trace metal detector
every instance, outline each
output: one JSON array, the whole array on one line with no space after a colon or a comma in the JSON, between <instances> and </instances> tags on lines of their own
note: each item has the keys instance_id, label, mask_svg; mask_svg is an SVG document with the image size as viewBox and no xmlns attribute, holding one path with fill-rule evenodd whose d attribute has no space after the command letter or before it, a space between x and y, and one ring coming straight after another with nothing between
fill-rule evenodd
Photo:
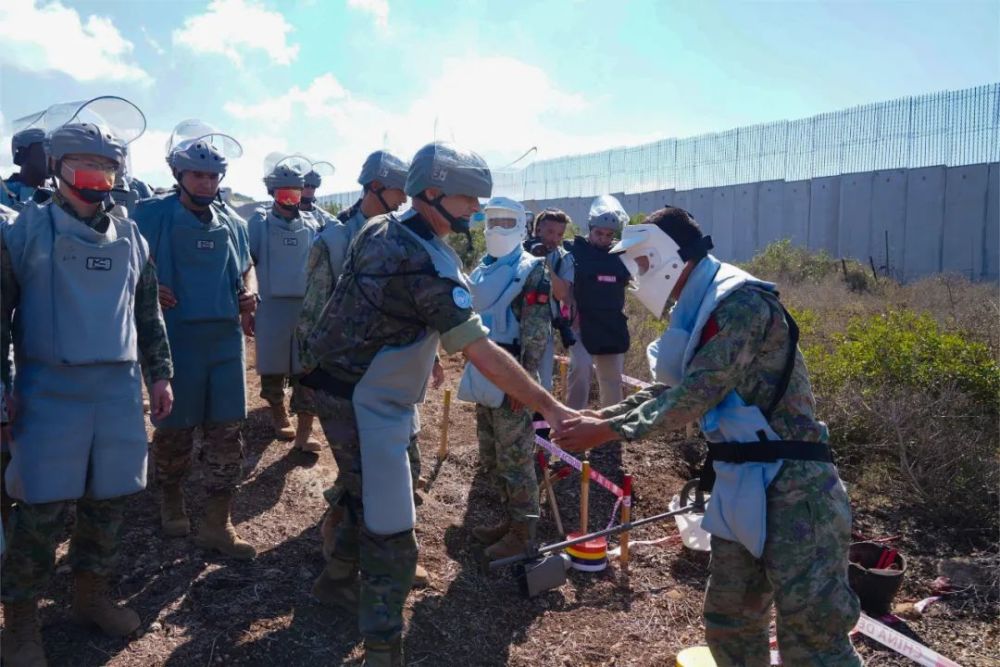
<instances>
[{"instance_id":1,"label":"metal detector","mask_svg":"<svg viewBox=\"0 0 1000 667\"><path fill-rule=\"evenodd\" d=\"M569 566L569 560L560 552L565 548L597 538L613 535L673 517L680 514L695 512L703 512L705 504L703 493L699 486L699 479L695 478L686 483L680 494L681 500L685 505L679 509L632 521L610 528L580 536L573 539L531 548L524 553L489 562L488 568L491 572L512 565L517 568L515 573L523 594L530 598L559 587L567 581L566 572Z\"/></svg>"}]
</instances>

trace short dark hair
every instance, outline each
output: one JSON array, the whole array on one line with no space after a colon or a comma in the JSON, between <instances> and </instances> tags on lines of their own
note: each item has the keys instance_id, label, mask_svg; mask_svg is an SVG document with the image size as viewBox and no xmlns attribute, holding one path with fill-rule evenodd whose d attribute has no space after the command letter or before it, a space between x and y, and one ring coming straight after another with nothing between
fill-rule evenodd
<instances>
[{"instance_id":1,"label":"short dark hair","mask_svg":"<svg viewBox=\"0 0 1000 667\"><path fill-rule=\"evenodd\" d=\"M700 227L691 214L685 210L677 207L668 206L651 213L644 221L645 223L654 224L674 240L682 251L682 259L686 254L691 254L692 258L703 257L712 246L709 237L706 241L702 241L705 237Z\"/></svg>"},{"instance_id":2,"label":"short dark hair","mask_svg":"<svg viewBox=\"0 0 1000 667\"><path fill-rule=\"evenodd\" d=\"M570 217L563 211L557 208L546 208L536 215L533 222L532 229L537 229L538 225L549 220L566 225L572 222Z\"/></svg>"}]
</instances>

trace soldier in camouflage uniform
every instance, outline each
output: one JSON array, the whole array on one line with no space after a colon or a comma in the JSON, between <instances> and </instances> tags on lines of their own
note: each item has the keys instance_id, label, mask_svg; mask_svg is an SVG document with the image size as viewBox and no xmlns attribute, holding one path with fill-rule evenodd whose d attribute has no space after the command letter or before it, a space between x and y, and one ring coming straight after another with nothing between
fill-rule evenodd
<instances>
[{"instance_id":1,"label":"soldier in camouflage uniform","mask_svg":"<svg viewBox=\"0 0 1000 667\"><path fill-rule=\"evenodd\" d=\"M244 447L241 429L246 416L243 330L259 302L250 256L246 222L218 200L219 185L231 159L243 153L237 141L198 121L192 120L181 122L172 134L167 159L178 185L171 192L138 202L134 218L150 246L160 281L160 296L174 360L177 404L167 419L155 419L152 452L161 493L161 525L165 535L178 538L191 532L182 485L192 466L195 431L201 429L200 460L204 463L203 484L209 495L194 540L199 546L239 559L253 559L257 550L238 535L231 521L233 495L241 479Z\"/></svg>"},{"instance_id":2,"label":"soldier in camouflage uniform","mask_svg":"<svg viewBox=\"0 0 1000 667\"><path fill-rule=\"evenodd\" d=\"M492 381L518 402L540 410L551 423L561 424L572 415L532 380L513 358L489 341L480 317L472 310L472 300L456 254L441 239L452 231L468 231L469 216L479 208L478 197L489 196L492 185L489 169L480 156L460 151L448 144L438 143L423 147L413 159L405 188L415 207L400 217L391 214L370 219L350 248L346 270L307 341L307 355L318 367L301 381L314 389L324 431L337 459L345 491L346 516L338 526L334 554L314 586L313 594L322 601L358 613L360 630L365 642L367 666L402 665L403 608L412 583L417 556L411 474L406 450L417 432L414 407L422 399L422 382L429 376L439 342L449 354L461 350Z\"/></svg>"},{"instance_id":3,"label":"soldier in camouflage uniform","mask_svg":"<svg viewBox=\"0 0 1000 667\"><path fill-rule=\"evenodd\" d=\"M403 190L409 164L387 151L379 150L370 154L363 164L358 180L363 189L362 197L352 206L341 213L336 224L327 224L311 247L308 263L308 282L297 329L297 339L304 342L315 326L335 287L337 280L343 272L346 255L351 243L369 218L393 212L407 200ZM327 559L334 549L334 529L343 516L343 485L339 473L334 485L323 492L329 506L324 516L321 528L324 543L323 552ZM409 450L411 471L414 483L419 479L421 467L419 448L415 444ZM443 370L438 362L435 366L435 388L443 379ZM426 580L426 571L418 565L418 580ZM308 352L302 344L299 357L305 360Z\"/></svg>"},{"instance_id":4,"label":"soldier in camouflage uniform","mask_svg":"<svg viewBox=\"0 0 1000 667\"><path fill-rule=\"evenodd\" d=\"M495 197L484 205L486 254L470 276L473 305L490 331L490 339L512 354L532 377L537 377L551 330L550 287L543 259L533 256L521 247L527 230L525 212L522 204L503 197ZM498 525L473 528L474 537L487 546L486 555L493 560L524 552L533 537L539 511L539 493L534 460L534 431L532 414L486 380L472 364L467 364L457 398L475 403L480 464L499 490L504 516Z\"/></svg>"},{"instance_id":5,"label":"soldier in camouflage uniform","mask_svg":"<svg viewBox=\"0 0 1000 667\"><path fill-rule=\"evenodd\" d=\"M630 225L617 249L639 283L637 297L659 317L669 294L674 303L667 332L649 348L658 383L616 405L587 415L554 438L567 450L581 451L608 441L640 439L654 431L673 431L698 418L709 445L710 458L702 477L717 477L702 526L711 533L712 558L704 612L707 641L717 665L769 665L768 632L771 604L776 606L778 644L785 665L861 665L847 635L859 617L859 604L847 581L847 553L851 532L850 504L829 452L827 427L815 417L815 404L806 367L797 346L797 326L780 304L774 287L706 254L712 245L685 211L668 207L652 214L645 225ZM643 282L660 290L643 290Z\"/></svg>"},{"instance_id":6,"label":"soldier in camouflage uniform","mask_svg":"<svg viewBox=\"0 0 1000 667\"><path fill-rule=\"evenodd\" d=\"M308 280L307 261L311 246L322 225L314 214L299 208L307 173L312 163L300 155L283 156L271 154L266 165L265 185L273 200L270 209L258 208L248 222L250 250L263 298L255 314L246 316L245 325L250 325L256 344L256 369L260 377L260 397L269 403L275 435L282 439L294 439L294 448L311 453L320 452L323 446L311 436L315 411L308 396L308 390L300 387L297 377L300 371L299 346L295 333ZM286 404L285 389L291 385L291 409L297 416L296 429L292 429Z\"/></svg>"},{"instance_id":7,"label":"soldier in camouflage uniform","mask_svg":"<svg viewBox=\"0 0 1000 667\"><path fill-rule=\"evenodd\" d=\"M2 580L5 625L1 649L6 666L46 664L36 611L38 596L45 590L54 567L56 549L62 538L68 504L76 502L76 520L70 543L69 559L74 577L73 615L77 621L112 636L128 636L140 626L138 614L111 602L108 579L115 573L125 506L146 484L147 447L141 393L140 359L150 380L151 411L159 419L170 413L173 400L170 385L173 369L166 329L158 301L157 275L146 244L133 221L109 214L115 173L124 159L126 142L142 133L141 111L121 99L117 102L136 117L129 133L104 125L81 109L71 122L49 131L45 150L59 180L58 190L46 204L26 203L16 221L2 226L0 252L0 359L4 387L11 387L11 345L18 365L12 395L4 396L12 426L11 459L6 475L10 493L16 500Z\"/></svg>"}]
</instances>

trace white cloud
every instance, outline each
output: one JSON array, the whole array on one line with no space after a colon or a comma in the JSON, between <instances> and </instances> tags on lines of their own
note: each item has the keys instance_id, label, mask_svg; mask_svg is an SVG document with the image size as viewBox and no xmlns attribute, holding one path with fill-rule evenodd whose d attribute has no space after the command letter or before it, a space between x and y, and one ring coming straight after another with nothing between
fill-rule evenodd
<instances>
[{"instance_id":1,"label":"white cloud","mask_svg":"<svg viewBox=\"0 0 1000 667\"><path fill-rule=\"evenodd\" d=\"M540 148L536 160L653 140L652 136L624 133L613 134L596 132L581 134L566 131L560 126L568 119L579 119L591 106L582 95L558 87L541 68L511 57L460 57L446 61L438 74L427 81L422 95L399 107L387 108L344 88L332 74L323 74L304 90L297 87L275 99L230 101L223 108L247 127L282 125L288 149L333 162L338 172L324 182L320 195L356 189L355 178L366 155L377 148L388 148L407 158L419 147L436 138L453 141L483 154L493 165L505 165L533 145ZM252 163L253 181L231 179L236 190L262 196L261 163ZM513 93L493 97L484 92L483 82L490 81ZM247 149L249 140L236 134Z\"/></svg>"},{"instance_id":2,"label":"white cloud","mask_svg":"<svg viewBox=\"0 0 1000 667\"><path fill-rule=\"evenodd\" d=\"M159 42L152 37L145 26L141 26L140 29L147 44L160 56L166 55L165 49L161 46Z\"/></svg>"},{"instance_id":3,"label":"white cloud","mask_svg":"<svg viewBox=\"0 0 1000 667\"><path fill-rule=\"evenodd\" d=\"M134 43L124 38L109 18L91 14L84 21L76 10L63 5L57 0L40 5L36 0L5 0L0 5L0 62L31 71L59 71L81 81L109 80L147 84L152 82L150 75L131 60Z\"/></svg>"},{"instance_id":4,"label":"white cloud","mask_svg":"<svg viewBox=\"0 0 1000 667\"><path fill-rule=\"evenodd\" d=\"M185 46L194 52L223 55L238 66L243 66L243 53L254 50L264 51L276 64L288 65L298 57L299 45L289 44L288 39L293 27L279 11L270 11L254 0L212 0L205 12L186 19L182 27L173 31L172 40L175 45Z\"/></svg>"},{"instance_id":5,"label":"white cloud","mask_svg":"<svg viewBox=\"0 0 1000 667\"><path fill-rule=\"evenodd\" d=\"M386 30L388 26L389 7L388 0L348 0L349 7L372 15L375 25L381 30Z\"/></svg>"},{"instance_id":6,"label":"white cloud","mask_svg":"<svg viewBox=\"0 0 1000 667\"><path fill-rule=\"evenodd\" d=\"M312 108L325 108L329 105L346 97L346 91L332 74L327 73L318 77L304 90L294 85L289 91L281 95L247 103L231 101L224 104L224 110L236 118L273 123L286 123L290 121L296 107L300 106L308 110Z\"/></svg>"}]
</instances>

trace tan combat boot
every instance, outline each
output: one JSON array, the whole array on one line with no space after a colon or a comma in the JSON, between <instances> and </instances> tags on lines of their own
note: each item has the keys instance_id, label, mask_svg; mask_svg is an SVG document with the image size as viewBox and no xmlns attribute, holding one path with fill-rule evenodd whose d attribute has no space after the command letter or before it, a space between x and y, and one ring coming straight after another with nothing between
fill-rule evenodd
<instances>
[{"instance_id":1,"label":"tan combat boot","mask_svg":"<svg viewBox=\"0 0 1000 667\"><path fill-rule=\"evenodd\" d=\"M405 663L404 659L401 638L387 643L365 640L365 656L362 667L403 667Z\"/></svg>"},{"instance_id":2,"label":"tan combat boot","mask_svg":"<svg viewBox=\"0 0 1000 667\"><path fill-rule=\"evenodd\" d=\"M534 521L521 521L511 522L509 531L497 542L485 550L486 557L495 560L525 553L531 545L534 531Z\"/></svg>"},{"instance_id":3,"label":"tan combat boot","mask_svg":"<svg viewBox=\"0 0 1000 667\"><path fill-rule=\"evenodd\" d=\"M47 663L45 657L37 612L37 598L3 603L4 615L4 627L0 643L0 652L4 665L8 667L46 667Z\"/></svg>"},{"instance_id":4,"label":"tan combat boot","mask_svg":"<svg viewBox=\"0 0 1000 667\"><path fill-rule=\"evenodd\" d=\"M310 414L299 413L297 417L297 426L295 436L294 447L304 452L315 453L322 451L322 447L321 443L311 436L312 427L314 419L314 416Z\"/></svg>"},{"instance_id":5,"label":"tan combat boot","mask_svg":"<svg viewBox=\"0 0 1000 667\"><path fill-rule=\"evenodd\" d=\"M206 505L205 512L194 540L197 545L201 547L216 550L224 554L240 560L252 560L256 555L256 549L237 534L231 522L231 493L218 493L210 496Z\"/></svg>"},{"instance_id":6,"label":"tan combat boot","mask_svg":"<svg viewBox=\"0 0 1000 667\"><path fill-rule=\"evenodd\" d=\"M479 542L485 545L489 546L497 542L506 535L510 527L510 521L509 517L505 517L500 523L492 526L481 526L473 528L472 533L474 538Z\"/></svg>"},{"instance_id":7,"label":"tan combat boot","mask_svg":"<svg viewBox=\"0 0 1000 667\"><path fill-rule=\"evenodd\" d=\"M287 409L283 401L278 403L271 403L270 407L273 427L275 435L278 439L289 440L295 438L295 432L292 427Z\"/></svg>"},{"instance_id":8,"label":"tan combat boot","mask_svg":"<svg viewBox=\"0 0 1000 667\"><path fill-rule=\"evenodd\" d=\"M413 582L413 587L420 588L429 586L430 582L430 578L429 574L425 568L418 563L415 568L415 572Z\"/></svg>"},{"instance_id":9,"label":"tan combat boot","mask_svg":"<svg viewBox=\"0 0 1000 667\"><path fill-rule=\"evenodd\" d=\"M332 558L315 581L312 590L312 595L324 605L337 607L353 615L357 615L360 598L360 582L357 563L342 560L338 558Z\"/></svg>"},{"instance_id":10,"label":"tan combat boot","mask_svg":"<svg viewBox=\"0 0 1000 667\"><path fill-rule=\"evenodd\" d=\"M186 512L183 494L180 485L164 485L161 490L161 503L160 507L161 517L161 524L164 534L169 537L179 537L187 535L190 531L190 522Z\"/></svg>"},{"instance_id":11,"label":"tan combat boot","mask_svg":"<svg viewBox=\"0 0 1000 667\"><path fill-rule=\"evenodd\" d=\"M74 621L83 626L97 626L104 634L114 637L122 637L130 635L140 627L140 619L137 613L130 609L116 605L109 599L107 581L105 577L86 571L75 571L74 576L74 585L72 611Z\"/></svg>"}]
</instances>

